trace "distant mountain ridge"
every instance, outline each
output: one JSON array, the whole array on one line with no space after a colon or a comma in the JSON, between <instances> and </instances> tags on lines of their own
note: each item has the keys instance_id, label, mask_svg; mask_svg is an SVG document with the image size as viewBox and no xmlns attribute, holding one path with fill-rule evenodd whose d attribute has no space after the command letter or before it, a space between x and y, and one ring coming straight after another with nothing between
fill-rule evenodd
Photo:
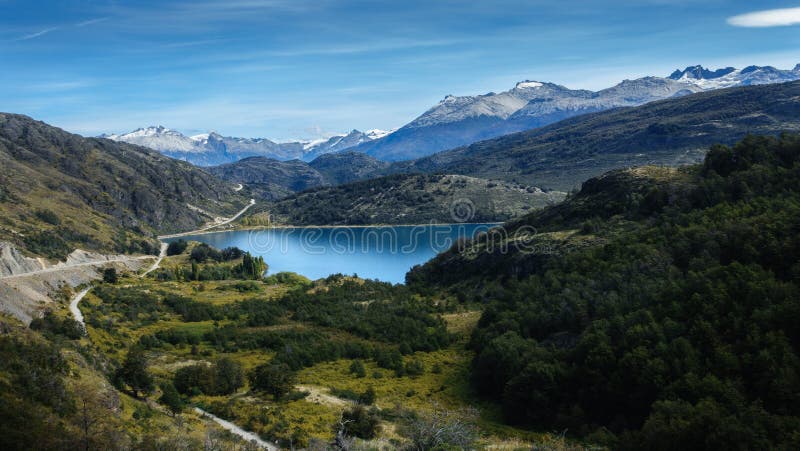
<instances>
[{"instance_id":1,"label":"distant mountain ridge","mask_svg":"<svg viewBox=\"0 0 800 451\"><path fill-rule=\"evenodd\" d=\"M783 70L768 66L750 66L740 69L729 67L713 70L698 65L675 71L667 77L650 76L621 82L615 86L597 91L569 88L555 83L527 80L518 83L508 91L470 96L447 95L444 99L401 128L389 131L371 130L366 133L356 130L326 139L278 143L265 138L234 138L212 133L189 137L163 127L150 127L121 135L103 135L108 138L153 148L168 156L202 166L211 166L234 162L249 157L260 156L283 161L296 159L309 162L321 155L348 150L364 153L383 161L392 162L412 160L480 141L544 126L575 116L622 107L636 106L655 101L723 88L779 83L800 80L800 63L791 70Z\"/></svg>"},{"instance_id":2,"label":"distant mountain ridge","mask_svg":"<svg viewBox=\"0 0 800 451\"><path fill-rule=\"evenodd\" d=\"M575 116L619 107L636 106L651 102L720 88L786 82L800 79L800 63L792 70L780 70L770 66L750 66L740 70L731 67L712 71L700 66L693 66L673 72L669 77L646 77L633 80L625 80L615 86L598 91L574 90L552 83L527 80L519 83L511 90L499 93L490 92L484 95L458 97L450 95L421 115L389 136L362 144L352 150L363 152L385 161L397 161L413 159L487 139L544 126Z\"/></svg>"},{"instance_id":3,"label":"distant mountain ridge","mask_svg":"<svg viewBox=\"0 0 800 451\"><path fill-rule=\"evenodd\" d=\"M621 108L574 117L543 127L490 139L411 161L394 163L389 172L415 172L459 174L489 179L500 179L568 192L588 179L614 169L645 165L679 166L701 161L708 147L714 144L731 144L749 134L770 135L775 136L783 132L800 133L800 81L786 83L745 86L709 91L652 102L636 107Z\"/></svg>"},{"instance_id":4,"label":"distant mountain ridge","mask_svg":"<svg viewBox=\"0 0 800 451\"><path fill-rule=\"evenodd\" d=\"M264 157L284 161L296 159L306 161L311 161L318 156L351 148L363 143L386 136L392 132L375 129L364 132L353 130L346 134L318 140L308 141L277 142L264 138L227 137L214 132L191 136L187 136L177 131L159 125L142 128L123 134L104 134L99 137L143 146L156 150L169 157L189 162L198 166L211 166L230 163L251 157Z\"/></svg>"}]
</instances>

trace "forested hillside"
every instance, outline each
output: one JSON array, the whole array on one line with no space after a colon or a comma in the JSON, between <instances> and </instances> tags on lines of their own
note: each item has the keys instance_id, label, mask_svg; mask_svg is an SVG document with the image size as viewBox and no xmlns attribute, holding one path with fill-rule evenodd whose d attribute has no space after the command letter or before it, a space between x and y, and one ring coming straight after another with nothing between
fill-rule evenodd
<instances>
[{"instance_id":1,"label":"forested hillside","mask_svg":"<svg viewBox=\"0 0 800 451\"><path fill-rule=\"evenodd\" d=\"M682 169L644 168L617 172L585 183L581 192L560 205L528 216L508 225L508 232L486 235L460 250L454 249L408 274L408 281L422 293L442 286L464 300L486 304L470 344L477 354L471 370L472 385L486 398L502 400L506 421L538 428L568 430L591 441L625 449L796 449L800 424L800 301L800 138L787 135L781 139L749 137L733 147L714 146L701 165Z\"/></svg>"}]
</instances>

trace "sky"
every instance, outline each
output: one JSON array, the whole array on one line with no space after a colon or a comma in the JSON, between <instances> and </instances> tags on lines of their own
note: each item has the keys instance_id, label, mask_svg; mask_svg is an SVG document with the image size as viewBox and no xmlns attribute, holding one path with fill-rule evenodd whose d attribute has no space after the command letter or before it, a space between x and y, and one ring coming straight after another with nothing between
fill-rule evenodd
<instances>
[{"instance_id":1,"label":"sky","mask_svg":"<svg viewBox=\"0 0 800 451\"><path fill-rule=\"evenodd\" d=\"M787 70L800 62L800 1L655 0L470 0L413 0L391 1L341 0L171 0L149 1L81 0L0 0L0 111L25 114L79 134L119 133L150 125L162 125L189 134L214 131L230 136L263 137L280 140L317 138L348 130L388 129L404 125L448 95L473 95L508 90L521 80L551 81L572 88L603 89L621 81L648 75L666 76L677 68L700 64L709 67L770 65Z\"/></svg>"}]
</instances>

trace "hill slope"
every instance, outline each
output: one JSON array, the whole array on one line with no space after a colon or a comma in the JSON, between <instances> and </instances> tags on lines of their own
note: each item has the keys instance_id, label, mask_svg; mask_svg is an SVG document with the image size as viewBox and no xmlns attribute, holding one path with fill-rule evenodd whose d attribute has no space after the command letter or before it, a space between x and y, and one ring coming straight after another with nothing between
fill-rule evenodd
<instances>
[{"instance_id":1,"label":"hill slope","mask_svg":"<svg viewBox=\"0 0 800 451\"><path fill-rule=\"evenodd\" d=\"M267 200L277 200L295 193L318 187L339 185L371 177L388 168L389 164L361 153L346 151L321 155L309 163L298 160L282 161L264 157L256 157L246 158L236 162L207 168L207 171L225 180L246 186L250 193L255 197Z\"/></svg>"},{"instance_id":2,"label":"hill slope","mask_svg":"<svg viewBox=\"0 0 800 451\"><path fill-rule=\"evenodd\" d=\"M782 139L750 137L734 147L715 146L701 165L679 169L649 167L617 171L586 182L579 193L565 202L506 225L504 232L491 233L453 249L409 273L407 280L427 293L436 285L458 294L460 298L488 302L472 338L471 347L477 353L472 366L472 385L486 398L501 399L508 421L543 428L573 431L616 449L744 449L793 448L800 417L797 388L800 384L800 338L796 325L800 315L800 138L789 136Z\"/></svg>"},{"instance_id":3,"label":"hill slope","mask_svg":"<svg viewBox=\"0 0 800 451\"><path fill-rule=\"evenodd\" d=\"M394 175L333 187L322 188L292 196L265 207L274 223L296 225L352 225L375 224L418 224L432 222L448 223L459 222L495 222L507 219L558 201L564 196L561 192L545 193L538 189L505 182L500 182L453 175L418 175Z\"/></svg>"},{"instance_id":4,"label":"hill slope","mask_svg":"<svg viewBox=\"0 0 800 451\"><path fill-rule=\"evenodd\" d=\"M242 208L248 201L233 191L232 186L186 163L173 160L145 148L103 139L87 139L20 115L0 113L0 164L3 169L0 179L0 240L9 241L33 254L62 258L74 248L119 252L151 252L158 249L151 237L158 233L180 231L195 228L215 216L227 216Z\"/></svg>"},{"instance_id":5,"label":"hill slope","mask_svg":"<svg viewBox=\"0 0 800 451\"><path fill-rule=\"evenodd\" d=\"M800 131L800 81L780 84L742 87L705 92L630 108L623 108L571 118L545 127L485 141L468 146L443 152L411 162L394 164L392 171L453 173L485 178L504 179L553 189L570 190L585 180L616 168L653 164L672 166L700 161L707 147L715 143L731 144L748 134L777 135L783 131Z\"/></svg>"}]
</instances>

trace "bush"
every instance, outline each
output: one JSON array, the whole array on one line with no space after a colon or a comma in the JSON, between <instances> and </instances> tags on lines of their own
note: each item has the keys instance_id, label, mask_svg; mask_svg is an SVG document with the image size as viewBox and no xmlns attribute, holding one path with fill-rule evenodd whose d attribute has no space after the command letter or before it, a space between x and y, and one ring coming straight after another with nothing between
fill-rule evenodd
<instances>
[{"instance_id":1,"label":"bush","mask_svg":"<svg viewBox=\"0 0 800 451\"><path fill-rule=\"evenodd\" d=\"M441 409L434 405L433 410L416 415L412 414L407 416L401 428L401 432L412 441L412 449L424 450L445 449L474 449L477 438L477 430L475 425L479 414L473 409L456 411Z\"/></svg>"},{"instance_id":2,"label":"bush","mask_svg":"<svg viewBox=\"0 0 800 451\"><path fill-rule=\"evenodd\" d=\"M43 210L38 210L34 213L37 218L49 224L54 225L60 225L61 222L59 218L56 214L49 210L45 210L41 209Z\"/></svg>"},{"instance_id":3,"label":"bush","mask_svg":"<svg viewBox=\"0 0 800 451\"><path fill-rule=\"evenodd\" d=\"M37 330L54 334L61 335L73 340L81 338L85 332L83 326L78 322L71 318L60 318L50 311L46 311L42 318L36 318L32 320L29 327L33 330Z\"/></svg>"},{"instance_id":4,"label":"bush","mask_svg":"<svg viewBox=\"0 0 800 451\"><path fill-rule=\"evenodd\" d=\"M169 243L167 248L166 255L169 256L179 255L186 251L188 246L188 242L182 239L178 239L180 240L174 241Z\"/></svg>"},{"instance_id":5,"label":"bush","mask_svg":"<svg viewBox=\"0 0 800 451\"><path fill-rule=\"evenodd\" d=\"M294 386L295 375L291 370L288 365L282 363L278 364L268 363L257 366L251 373L249 377L251 386L255 390L263 391L273 396L276 400L290 392Z\"/></svg>"},{"instance_id":6,"label":"bush","mask_svg":"<svg viewBox=\"0 0 800 451\"><path fill-rule=\"evenodd\" d=\"M244 385L244 374L240 364L228 358L223 358L211 365L197 364L181 368L175 373L174 384L178 392L191 396L199 394L214 395L228 395L233 393Z\"/></svg>"},{"instance_id":7,"label":"bush","mask_svg":"<svg viewBox=\"0 0 800 451\"><path fill-rule=\"evenodd\" d=\"M358 378L362 378L366 376L366 370L363 364L360 360L354 360L351 364L349 368L349 372L354 375Z\"/></svg>"},{"instance_id":8,"label":"bush","mask_svg":"<svg viewBox=\"0 0 800 451\"><path fill-rule=\"evenodd\" d=\"M103 270L103 283L116 284L118 281L118 275L116 269L112 267Z\"/></svg>"}]
</instances>

